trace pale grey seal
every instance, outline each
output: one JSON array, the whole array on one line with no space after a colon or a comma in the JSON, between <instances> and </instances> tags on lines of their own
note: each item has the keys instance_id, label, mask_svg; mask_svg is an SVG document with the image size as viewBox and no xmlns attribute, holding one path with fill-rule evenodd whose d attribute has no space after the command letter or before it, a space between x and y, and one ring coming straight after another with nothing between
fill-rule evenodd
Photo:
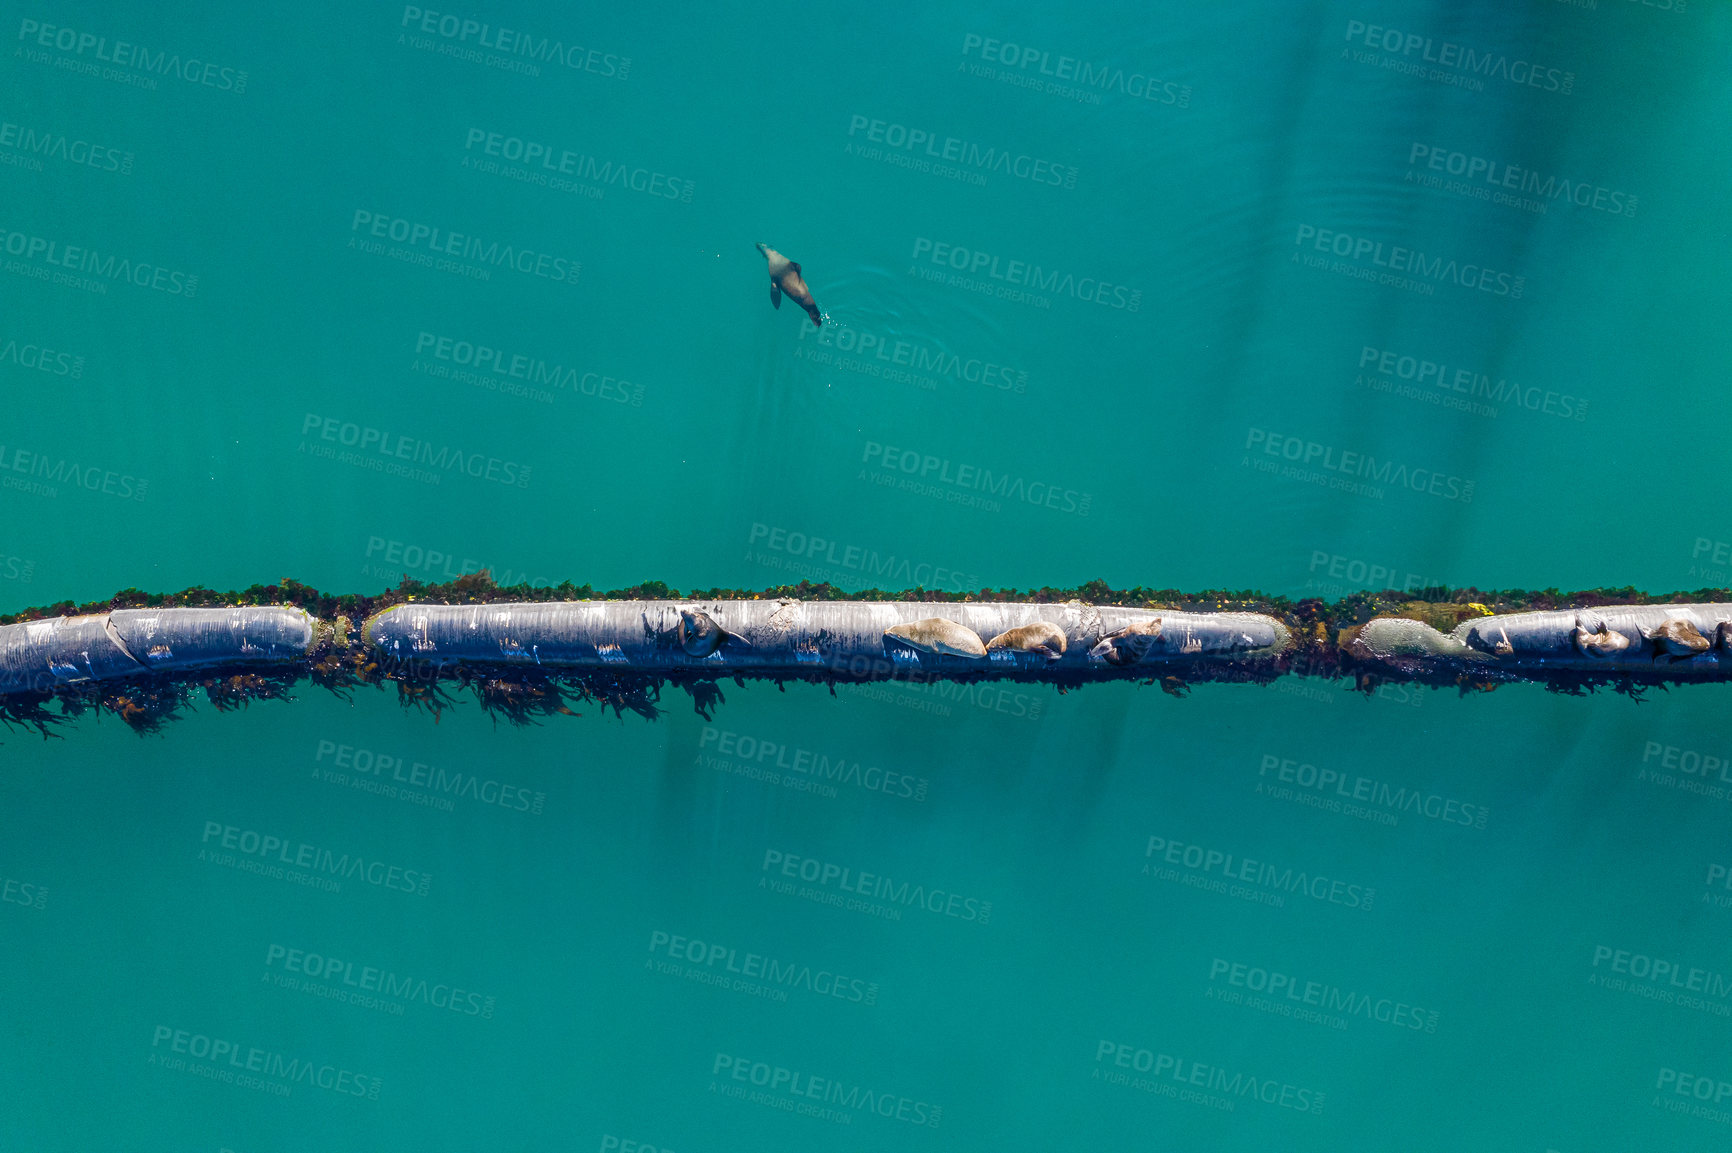
<instances>
[{"instance_id":1,"label":"pale grey seal","mask_svg":"<svg viewBox=\"0 0 1732 1153\"><path fill-rule=\"evenodd\" d=\"M885 631L886 637L898 639L921 652L936 655L948 655L972 658L984 658L987 654L986 649L977 633L959 623L944 618L932 617L909 623L893 626Z\"/></svg>"},{"instance_id":2,"label":"pale grey seal","mask_svg":"<svg viewBox=\"0 0 1732 1153\"><path fill-rule=\"evenodd\" d=\"M1054 625L1044 621L1039 621L1007 630L986 643L986 651L1005 650L1035 653L1043 656L1050 661L1060 659L1066 650L1067 642L1065 632Z\"/></svg>"}]
</instances>

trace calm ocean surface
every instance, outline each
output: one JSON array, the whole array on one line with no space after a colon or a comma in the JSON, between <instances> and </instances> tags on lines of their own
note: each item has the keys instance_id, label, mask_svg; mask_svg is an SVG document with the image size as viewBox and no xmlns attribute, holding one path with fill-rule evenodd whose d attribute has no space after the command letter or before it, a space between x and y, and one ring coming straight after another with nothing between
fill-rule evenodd
<instances>
[{"instance_id":1,"label":"calm ocean surface","mask_svg":"<svg viewBox=\"0 0 1732 1153\"><path fill-rule=\"evenodd\" d=\"M673 8L233 6L10 5L0 119L0 608L286 578L347 592L489 568L503 581L762 587L807 578L857 588L1142 584L1330 597L1388 586L1692 589L1727 585L1731 10L1705 0L1324 4ZM193 714L149 738L89 717L51 739L0 731L0 1147L10 1151L615 1150L624 1153L839 1150L1724 1150L1732 1144L1732 751L1726 686L1573 698L1522 685L1476 696L1290 678L1271 688L1206 684L1183 699L1123 684L1065 694L1030 686L733 687L710 723L671 693L659 722L600 715L511 730L468 703L434 722L374 690ZM759 240L800 261L828 323L769 307Z\"/></svg>"}]
</instances>

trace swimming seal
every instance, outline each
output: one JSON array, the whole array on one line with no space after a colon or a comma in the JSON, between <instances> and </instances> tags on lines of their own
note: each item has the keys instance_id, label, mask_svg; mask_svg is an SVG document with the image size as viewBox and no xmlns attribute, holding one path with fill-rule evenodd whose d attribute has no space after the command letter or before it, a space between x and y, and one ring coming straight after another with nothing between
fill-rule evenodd
<instances>
[{"instance_id":1,"label":"swimming seal","mask_svg":"<svg viewBox=\"0 0 1732 1153\"><path fill-rule=\"evenodd\" d=\"M750 647L750 643L743 638L726 630L708 614L698 609L680 608L677 636L681 648L689 655L696 657L706 657L731 643Z\"/></svg>"},{"instance_id":2,"label":"swimming seal","mask_svg":"<svg viewBox=\"0 0 1732 1153\"><path fill-rule=\"evenodd\" d=\"M918 651L934 655L947 655L971 658L984 658L988 653L977 632L958 623L944 618L933 617L905 624L899 624L885 630L885 637L900 640Z\"/></svg>"},{"instance_id":3,"label":"swimming seal","mask_svg":"<svg viewBox=\"0 0 1732 1153\"><path fill-rule=\"evenodd\" d=\"M1713 645L1690 621L1680 618L1668 618L1646 636L1655 643L1655 660L1663 656L1671 656L1674 660L1691 658L1710 649Z\"/></svg>"},{"instance_id":4,"label":"swimming seal","mask_svg":"<svg viewBox=\"0 0 1732 1153\"><path fill-rule=\"evenodd\" d=\"M1055 625L1042 621L1033 623L1008 630L991 639L985 646L988 652L1003 650L1040 654L1050 661L1060 659L1066 650L1067 644L1065 633Z\"/></svg>"},{"instance_id":5,"label":"swimming seal","mask_svg":"<svg viewBox=\"0 0 1732 1153\"><path fill-rule=\"evenodd\" d=\"M1116 666L1127 666L1137 663L1146 655L1153 643L1162 637L1162 625L1160 617L1148 621L1138 622L1104 635L1100 641L1090 650L1089 656Z\"/></svg>"},{"instance_id":6,"label":"swimming seal","mask_svg":"<svg viewBox=\"0 0 1732 1153\"><path fill-rule=\"evenodd\" d=\"M767 259L769 276L771 281L770 296L773 307L779 309L782 294L784 293L807 312L815 326L821 326L821 312L803 278L801 266L759 241L755 246Z\"/></svg>"},{"instance_id":7,"label":"swimming seal","mask_svg":"<svg viewBox=\"0 0 1732 1153\"><path fill-rule=\"evenodd\" d=\"M1592 657L1601 658L1614 655L1627 649L1630 642L1624 634L1610 629L1601 621L1584 622L1578 618L1577 627L1571 631L1572 642L1579 651Z\"/></svg>"}]
</instances>

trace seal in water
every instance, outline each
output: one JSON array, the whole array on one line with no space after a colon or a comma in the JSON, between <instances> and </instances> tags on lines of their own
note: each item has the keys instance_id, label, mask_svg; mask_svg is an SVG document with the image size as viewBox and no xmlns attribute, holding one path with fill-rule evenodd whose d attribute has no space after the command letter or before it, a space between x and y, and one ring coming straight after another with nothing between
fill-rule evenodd
<instances>
[{"instance_id":1,"label":"seal in water","mask_svg":"<svg viewBox=\"0 0 1732 1153\"><path fill-rule=\"evenodd\" d=\"M821 312L803 278L801 266L759 241L755 246L767 259L769 276L771 281L770 296L773 307L779 309L783 292L807 312L815 326L821 326Z\"/></svg>"},{"instance_id":2,"label":"seal in water","mask_svg":"<svg viewBox=\"0 0 1732 1153\"><path fill-rule=\"evenodd\" d=\"M1588 656L1599 658L1608 657L1627 649L1630 643L1627 637L1621 633L1610 629L1601 621L1582 622L1579 618L1577 626L1571 633L1571 639L1577 649ZM1596 627L1590 629L1590 624Z\"/></svg>"},{"instance_id":3,"label":"seal in water","mask_svg":"<svg viewBox=\"0 0 1732 1153\"><path fill-rule=\"evenodd\" d=\"M1718 625L1717 632L1718 642L1721 648L1732 653L1732 621L1723 621Z\"/></svg>"},{"instance_id":4,"label":"seal in water","mask_svg":"<svg viewBox=\"0 0 1732 1153\"><path fill-rule=\"evenodd\" d=\"M1033 623L1008 630L991 639L986 645L986 651L1005 650L1040 654L1050 661L1060 659L1066 650L1067 644L1065 633L1055 625L1041 620Z\"/></svg>"},{"instance_id":5,"label":"seal in water","mask_svg":"<svg viewBox=\"0 0 1732 1153\"><path fill-rule=\"evenodd\" d=\"M977 633L959 623L943 618L932 617L905 624L899 624L885 630L885 636L902 641L918 651L935 655L947 655L980 659L987 655L986 648Z\"/></svg>"},{"instance_id":6,"label":"seal in water","mask_svg":"<svg viewBox=\"0 0 1732 1153\"><path fill-rule=\"evenodd\" d=\"M1670 655L1674 660L1691 658L1710 649L1711 644L1690 621L1680 618L1668 618L1646 636L1655 644L1655 659Z\"/></svg>"},{"instance_id":7,"label":"seal in water","mask_svg":"<svg viewBox=\"0 0 1732 1153\"><path fill-rule=\"evenodd\" d=\"M705 657L731 643L750 647L750 643L743 638L724 629L709 614L697 609L680 608L679 613L680 619L677 631L678 642L686 653L694 657Z\"/></svg>"},{"instance_id":8,"label":"seal in water","mask_svg":"<svg viewBox=\"0 0 1732 1153\"><path fill-rule=\"evenodd\" d=\"M1107 634L1088 653L1092 659L1103 659L1114 666L1127 666L1137 663L1146 655L1153 643L1162 637L1162 625L1160 617L1145 621L1137 622Z\"/></svg>"}]
</instances>

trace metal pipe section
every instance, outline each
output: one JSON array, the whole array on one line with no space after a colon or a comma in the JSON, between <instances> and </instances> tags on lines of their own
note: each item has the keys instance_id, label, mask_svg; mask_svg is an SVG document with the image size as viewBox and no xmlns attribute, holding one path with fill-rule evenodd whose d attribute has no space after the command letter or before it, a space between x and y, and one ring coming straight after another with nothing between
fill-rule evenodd
<instances>
[{"instance_id":1,"label":"metal pipe section","mask_svg":"<svg viewBox=\"0 0 1732 1153\"><path fill-rule=\"evenodd\" d=\"M1256 665L1277 673L1295 641L1287 624L1271 615L1240 612L1201 613L1059 603L794 601L777 600L520 602L466 605L402 604L367 619L359 643L386 659L450 668L465 665L674 674L805 676L852 678L1017 676L1034 679ZM1490 615L1464 622L1447 634L1417 620L1381 617L1344 634L1344 660L1414 677L1471 676L1544 679L1551 674L1627 674L1668 681L1732 679L1732 603L1617 606ZM103 680L238 666L303 668L326 639L345 649L344 621L334 630L296 607L131 609L0 626L0 693L41 692Z\"/></svg>"},{"instance_id":2,"label":"metal pipe section","mask_svg":"<svg viewBox=\"0 0 1732 1153\"><path fill-rule=\"evenodd\" d=\"M129 609L94 615L45 619L0 627L0 693L47 692L64 685L159 673L171 674L220 666L290 664L305 659L315 640L314 618L299 608L234 606L215 608Z\"/></svg>"},{"instance_id":3,"label":"metal pipe section","mask_svg":"<svg viewBox=\"0 0 1732 1153\"><path fill-rule=\"evenodd\" d=\"M1446 635L1419 621L1382 617L1366 623L1347 647L1357 659L1380 662L1407 673L1506 671L1520 676L1548 671L1662 673L1667 679L1716 679L1732 673L1732 603L1613 606L1494 615L1465 622Z\"/></svg>"},{"instance_id":4,"label":"metal pipe section","mask_svg":"<svg viewBox=\"0 0 1732 1153\"><path fill-rule=\"evenodd\" d=\"M1274 656L1291 645L1291 634L1279 620L1262 614L1171 612L1081 604L799 601L795 600L603 601L462 605L398 605L367 620L363 638L386 657L445 665L464 662L667 672L681 670L795 675L816 672L871 678L917 673L942 675L1095 669L1196 660L1248 660ZM936 638L945 622L964 630Z\"/></svg>"}]
</instances>

